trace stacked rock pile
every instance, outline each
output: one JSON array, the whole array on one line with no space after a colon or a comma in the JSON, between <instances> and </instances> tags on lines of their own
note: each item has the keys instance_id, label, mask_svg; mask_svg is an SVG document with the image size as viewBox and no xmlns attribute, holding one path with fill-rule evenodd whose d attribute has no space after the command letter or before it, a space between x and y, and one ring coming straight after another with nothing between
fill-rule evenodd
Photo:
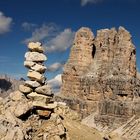
<instances>
[{"instance_id":1,"label":"stacked rock pile","mask_svg":"<svg viewBox=\"0 0 140 140\"><path fill-rule=\"evenodd\" d=\"M28 44L28 48L29 50L30 51L26 52L25 57L24 66L28 68L29 68L29 70L27 74L27 76L30 80L25 81L25 84L19 86L19 90L23 93L24 93L27 98L32 101L34 107L36 107L36 110L38 114L42 116L47 117L51 114L51 112L50 110L55 108L57 105L57 103L52 101L53 93L52 93L50 88L47 84L46 79L44 75L46 68L43 63L43 62L47 60L47 57L43 54L44 52L43 47L41 47L41 43L37 42L38 43L35 43L32 42ZM42 110L43 108L43 112ZM45 108L45 112L44 110Z\"/></svg>"},{"instance_id":2,"label":"stacked rock pile","mask_svg":"<svg viewBox=\"0 0 140 140\"><path fill-rule=\"evenodd\" d=\"M47 60L47 58L44 54L44 50L40 43L39 42L33 43L35 42L30 42L28 45L29 52L26 52L25 57L24 66L28 68L29 70L27 74L27 76L29 79L30 80L26 80L24 84L19 86L19 89L25 96L32 105L32 113L40 117L42 124L40 125L44 126L45 123L46 125L43 131L44 131L42 135L42 130L39 137L43 136L43 140L50 139L56 140L67 139L66 136L66 130L63 125L61 119L57 113L54 112L55 108L57 108L57 102L54 102L53 99L53 94L50 88L47 84L47 81L45 75L44 77L45 70L46 72L46 67L43 63ZM34 134L36 135L36 138L34 139L38 139L38 134ZM35 131L37 131L36 133L40 133L38 131L40 131L39 129Z\"/></svg>"}]
</instances>

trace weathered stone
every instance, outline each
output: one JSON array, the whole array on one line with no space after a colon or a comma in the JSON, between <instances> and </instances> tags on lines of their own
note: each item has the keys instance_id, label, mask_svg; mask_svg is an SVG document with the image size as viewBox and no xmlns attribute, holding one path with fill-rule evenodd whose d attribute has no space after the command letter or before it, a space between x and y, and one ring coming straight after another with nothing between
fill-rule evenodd
<instances>
[{"instance_id":1,"label":"weathered stone","mask_svg":"<svg viewBox=\"0 0 140 140\"><path fill-rule=\"evenodd\" d=\"M23 101L23 99L20 103L19 101L19 105L18 103L15 107L14 113L16 117L19 117L23 115L28 112L28 111L32 109L32 107L33 107L31 102Z\"/></svg>"},{"instance_id":2,"label":"weathered stone","mask_svg":"<svg viewBox=\"0 0 140 140\"><path fill-rule=\"evenodd\" d=\"M49 97L42 94L37 94L36 92L32 92L26 96L28 97L28 98L34 101L39 101L43 103L43 104L47 104L51 99L53 97Z\"/></svg>"},{"instance_id":3,"label":"weathered stone","mask_svg":"<svg viewBox=\"0 0 140 140\"><path fill-rule=\"evenodd\" d=\"M41 52L45 52L44 51L43 47L42 47L40 42L37 42L33 43L35 42L31 42L28 44L28 48L32 51L39 52L43 53Z\"/></svg>"},{"instance_id":4,"label":"weathered stone","mask_svg":"<svg viewBox=\"0 0 140 140\"><path fill-rule=\"evenodd\" d=\"M25 55L26 61L40 62L43 62L47 60L47 58L44 54L36 52L27 52Z\"/></svg>"},{"instance_id":5,"label":"weathered stone","mask_svg":"<svg viewBox=\"0 0 140 140\"><path fill-rule=\"evenodd\" d=\"M46 69L46 67L42 65L36 63L35 65L31 67L31 69L41 73L44 73Z\"/></svg>"},{"instance_id":6,"label":"weathered stone","mask_svg":"<svg viewBox=\"0 0 140 140\"><path fill-rule=\"evenodd\" d=\"M30 68L35 65L35 62L31 61L24 61L24 65L25 67Z\"/></svg>"},{"instance_id":7,"label":"weathered stone","mask_svg":"<svg viewBox=\"0 0 140 140\"><path fill-rule=\"evenodd\" d=\"M21 92L26 94L32 92L32 89L29 87L22 85L21 86L20 84L19 89Z\"/></svg>"},{"instance_id":8,"label":"weathered stone","mask_svg":"<svg viewBox=\"0 0 140 140\"><path fill-rule=\"evenodd\" d=\"M14 101L18 101L22 99L23 95L20 91L16 91L14 92L13 92L9 95L12 100Z\"/></svg>"},{"instance_id":9,"label":"weathered stone","mask_svg":"<svg viewBox=\"0 0 140 140\"><path fill-rule=\"evenodd\" d=\"M44 85L44 86L39 87L35 89L36 92L40 94L49 95L53 95L53 94L49 86L48 85Z\"/></svg>"},{"instance_id":10,"label":"weathered stone","mask_svg":"<svg viewBox=\"0 0 140 140\"><path fill-rule=\"evenodd\" d=\"M57 107L57 102L51 103L46 104L41 101L33 101L33 106L37 107L41 107L45 109L53 109Z\"/></svg>"},{"instance_id":11,"label":"weathered stone","mask_svg":"<svg viewBox=\"0 0 140 140\"><path fill-rule=\"evenodd\" d=\"M37 110L38 115L44 117L49 117L51 113L51 111L47 110Z\"/></svg>"},{"instance_id":12,"label":"weathered stone","mask_svg":"<svg viewBox=\"0 0 140 140\"><path fill-rule=\"evenodd\" d=\"M24 63L24 67L25 66L30 69L38 72L43 73L45 72L46 68L43 64L38 64L35 62L29 61L25 61Z\"/></svg>"},{"instance_id":13,"label":"weathered stone","mask_svg":"<svg viewBox=\"0 0 140 140\"><path fill-rule=\"evenodd\" d=\"M29 86L30 87L35 88L40 86L40 83L36 81L25 81L25 85Z\"/></svg>"},{"instance_id":14,"label":"weathered stone","mask_svg":"<svg viewBox=\"0 0 140 140\"><path fill-rule=\"evenodd\" d=\"M39 82L44 83L45 81L45 77L41 74L39 72L33 71L29 71L27 74L28 78L32 79L30 80L35 80Z\"/></svg>"}]
</instances>

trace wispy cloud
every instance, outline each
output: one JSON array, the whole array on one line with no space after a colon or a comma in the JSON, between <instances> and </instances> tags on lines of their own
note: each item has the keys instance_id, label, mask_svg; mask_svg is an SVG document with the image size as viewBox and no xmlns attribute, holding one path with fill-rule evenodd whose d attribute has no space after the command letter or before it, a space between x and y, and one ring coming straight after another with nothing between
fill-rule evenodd
<instances>
[{"instance_id":1,"label":"wispy cloud","mask_svg":"<svg viewBox=\"0 0 140 140\"><path fill-rule=\"evenodd\" d=\"M81 0L81 6L84 6L88 4L95 4L101 2L103 0Z\"/></svg>"},{"instance_id":2,"label":"wispy cloud","mask_svg":"<svg viewBox=\"0 0 140 140\"><path fill-rule=\"evenodd\" d=\"M75 32L70 29L64 29L64 31L60 32L57 36L53 38L49 41L47 42L49 43L44 44L45 47L47 52L63 51L64 51L68 48L71 47L72 43L74 38Z\"/></svg>"},{"instance_id":3,"label":"wispy cloud","mask_svg":"<svg viewBox=\"0 0 140 140\"><path fill-rule=\"evenodd\" d=\"M47 71L52 72L54 72L60 70L62 67L63 69L64 63L63 62L61 63L58 62L54 63L47 68Z\"/></svg>"},{"instance_id":4,"label":"wispy cloud","mask_svg":"<svg viewBox=\"0 0 140 140\"><path fill-rule=\"evenodd\" d=\"M49 86L50 85L54 92L59 92L60 88L62 84L61 74L59 74L52 79L48 81Z\"/></svg>"},{"instance_id":5,"label":"wispy cloud","mask_svg":"<svg viewBox=\"0 0 140 140\"><path fill-rule=\"evenodd\" d=\"M37 25L33 23L25 22L23 22L21 26L22 26L22 28L26 31L30 31L34 29Z\"/></svg>"},{"instance_id":6,"label":"wispy cloud","mask_svg":"<svg viewBox=\"0 0 140 140\"><path fill-rule=\"evenodd\" d=\"M32 36L24 40L24 43L28 43L30 41L40 41L44 47L46 51L47 52L52 53L50 52L60 51L64 51L71 46L74 38L75 32L68 28L64 29L65 30L60 30L60 29L57 25L53 24L48 24L50 25L43 24L41 27L37 28L32 32Z\"/></svg>"},{"instance_id":7,"label":"wispy cloud","mask_svg":"<svg viewBox=\"0 0 140 140\"><path fill-rule=\"evenodd\" d=\"M11 23L12 25L12 18L10 17L6 17L0 10L0 34L3 34L9 31L10 31Z\"/></svg>"},{"instance_id":8,"label":"wispy cloud","mask_svg":"<svg viewBox=\"0 0 140 140\"><path fill-rule=\"evenodd\" d=\"M56 35L58 31L58 27L54 24L47 24L49 25L44 24L40 27L35 29L32 33L31 37L28 38L24 40L24 43L27 43L31 41L40 41L44 42L49 38Z\"/></svg>"}]
</instances>

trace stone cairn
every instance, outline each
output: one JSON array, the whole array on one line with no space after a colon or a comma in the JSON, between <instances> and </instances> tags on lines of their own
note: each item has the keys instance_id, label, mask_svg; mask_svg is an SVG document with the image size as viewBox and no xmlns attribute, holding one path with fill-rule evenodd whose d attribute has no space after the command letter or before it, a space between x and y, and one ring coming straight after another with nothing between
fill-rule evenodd
<instances>
[{"instance_id":1,"label":"stone cairn","mask_svg":"<svg viewBox=\"0 0 140 140\"><path fill-rule=\"evenodd\" d=\"M28 50L25 55L25 59L24 66L28 68L29 68L29 70L27 74L27 77L31 80L26 80L24 84L19 86L19 89L25 96L32 105L32 114L35 114L41 118L39 119L43 120L41 122L45 121L42 124L42 128L40 129L46 129L40 131L47 131L42 133L43 140L59 140L63 139L63 140L67 139L65 130L66 131L62 123L60 116L54 111L57 107L57 102L54 102L53 99L53 94L50 88L47 84L44 74L47 68L44 66L43 62L47 60L47 57L42 53L44 53L44 49L43 48L39 42L33 43L35 42L30 42L28 45L29 52ZM38 140L38 139L36 135L34 139L36 139ZM46 124L46 125L44 128L43 125Z\"/></svg>"}]
</instances>

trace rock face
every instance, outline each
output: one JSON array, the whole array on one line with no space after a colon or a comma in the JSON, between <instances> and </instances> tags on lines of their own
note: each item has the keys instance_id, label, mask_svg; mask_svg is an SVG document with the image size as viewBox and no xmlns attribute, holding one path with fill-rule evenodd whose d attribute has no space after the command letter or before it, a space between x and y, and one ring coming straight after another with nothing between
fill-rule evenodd
<instances>
[{"instance_id":1,"label":"rock face","mask_svg":"<svg viewBox=\"0 0 140 140\"><path fill-rule=\"evenodd\" d=\"M35 43L32 42L28 44L29 52L25 53L30 55L25 55L26 60L25 61L26 63L28 60L28 65L29 71L27 75L30 80L24 82L24 84L20 85L19 88L20 91L17 91L10 94L11 95L4 100L0 100L0 139L3 140L68 140L68 135L67 137L66 129L63 124L60 115L56 112L55 111L58 106L57 104L58 103L53 101L53 93L52 93L50 88L47 84L47 83L46 79L44 75L45 69L44 70L32 69L33 65L40 65L40 67L45 67L43 63L46 59L46 57L43 53L43 48L39 42ZM27 62L26 64L25 66L27 66Z\"/></svg>"},{"instance_id":2,"label":"rock face","mask_svg":"<svg viewBox=\"0 0 140 140\"><path fill-rule=\"evenodd\" d=\"M8 96L9 96L10 93L16 90L18 90L19 85L23 83L24 81L22 79L18 80L15 79L6 75L0 75L0 97L5 98Z\"/></svg>"},{"instance_id":3,"label":"rock face","mask_svg":"<svg viewBox=\"0 0 140 140\"><path fill-rule=\"evenodd\" d=\"M95 37L90 29L82 27L76 34L74 42L71 51L69 59L64 68L64 71L62 77L62 85L61 92L64 97L59 100L63 100L68 103L71 108L81 113L84 118L93 112L94 119L93 117L94 124L98 129L105 130L115 129L124 123L130 118L134 115L138 116L140 112L139 108L140 106L140 82L137 77L136 64L136 51L134 46L131 40L131 36L129 32L121 26L117 31L115 28L109 29L105 29L97 31L97 36Z\"/></svg>"}]
</instances>

